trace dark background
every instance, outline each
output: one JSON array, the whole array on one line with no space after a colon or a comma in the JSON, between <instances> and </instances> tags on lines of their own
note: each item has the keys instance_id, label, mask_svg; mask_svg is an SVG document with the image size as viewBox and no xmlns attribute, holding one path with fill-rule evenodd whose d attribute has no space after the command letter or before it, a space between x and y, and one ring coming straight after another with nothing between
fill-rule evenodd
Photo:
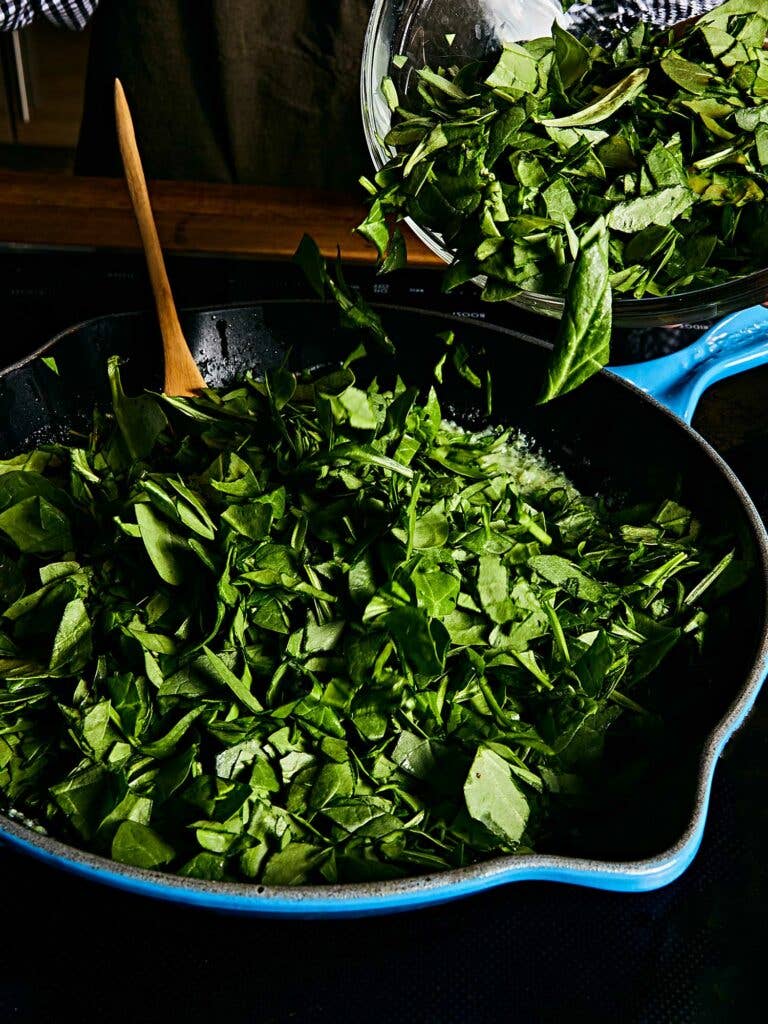
<instances>
[{"instance_id":1,"label":"dark background","mask_svg":"<svg viewBox=\"0 0 768 1024\"><path fill-rule=\"evenodd\" d=\"M709 816L701 851L681 879L656 893L623 895L543 883L517 883L438 908L385 917L333 922L259 920L192 910L128 895L70 877L0 847L0 1021L205 1021L265 1024L288 1022L563 1022L584 1020L682 1024L752 1018L764 984L763 948L768 891L768 689L717 767ZM149 305L141 260L127 254L60 253L18 249L0 253L0 304L4 326L0 362L6 364L63 327L91 315ZM768 369L720 384L705 398L695 424L733 464L764 514L768 517ZM221 259L175 257L169 265L180 305L217 305L301 292L302 284L286 265ZM381 299L439 309L444 303L432 272L411 272L384 286L363 269L352 274L366 292ZM659 353L700 332L619 337L618 359ZM551 328L507 306L491 310L494 318L535 334ZM462 311L474 317L487 315L469 291L460 300Z\"/></svg>"}]
</instances>

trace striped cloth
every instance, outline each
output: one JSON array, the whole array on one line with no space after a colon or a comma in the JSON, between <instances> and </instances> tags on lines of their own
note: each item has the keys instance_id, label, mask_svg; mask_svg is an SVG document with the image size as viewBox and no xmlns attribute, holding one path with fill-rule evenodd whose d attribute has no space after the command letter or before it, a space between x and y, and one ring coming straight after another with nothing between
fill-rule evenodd
<instances>
[{"instance_id":1,"label":"striped cloth","mask_svg":"<svg viewBox=\"0 0 768 1024\"><path fill-rule=\"evenodd\" d=\"M660 28L706 13L719 5L724 0L624 0L618 3L610 0L594 0L593 3L576 3L568 9L569 25L577 36L586 33L600 43L614 30L626 31L639 21L652 24Z\"/></svg>"},{"instance_id":2,"label":"striped cloth","mask_svg":"<svg viewBox=\"0 0 768 1024\"><path fill-rule=\"evenodd\" d=\"M0 31L11 31L22 28L32 22L36 16L43 15L51 22L59 27L75 30L82 29L89 20L98 4L98 0L0 0Z\"/></svg>"}]
</instances>

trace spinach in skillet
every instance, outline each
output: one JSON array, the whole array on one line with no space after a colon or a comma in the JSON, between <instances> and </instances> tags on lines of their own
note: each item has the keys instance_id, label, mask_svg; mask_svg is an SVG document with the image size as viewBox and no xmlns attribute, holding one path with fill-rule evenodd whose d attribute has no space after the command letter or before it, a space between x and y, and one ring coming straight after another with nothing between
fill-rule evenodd
<instances>
[{"instance_id":1,"label":"spinach in skillet","mask_svg":"<svg viewBox=\"0 0 768 1024\"><path fill-rule=\"evenodd\" d=\"M703 543L692 515L675 502L612 513L543 464L512 431L496 428L472 435L445 421L438 392L451 374L467 389L482 383L455 342L436 369L434 386L420 391L393 375L391 384L369 379L357 359L326 371L295 373L284 366L190 400L124 394L117 358L109 361L112 411L96 415L92 432L79 446L51 444L0 463L0 806L74 843L138 867L165 869L195 878L256 880L267 884L382 879L462 865L493 854L532 848L558 799L600 755L605 730L621 714L644 715L631 692L677 644L697 649L706 628L705 602L729 585L735 555ZM386 340L380 321L337 284L350 303L349 322L368 325ZM332 281L309 243L303 250L320 292Z\"/></svg>"},{"instance_id":2,"label":"spinach in skillet","mask_svg":"<svg viewBox=\"0 0 768 1024\"><path fill-rule=\"evenodd\" d=\"M506 44L496 66L455 66L448 46L443 67L415 68L399 57L384 92L395 114L386 142L395 154L373 181L362 180L372 198L369 214L358 230L377 247L387 269L403 261L403 238L389 224L405 215L440 234L456 256L445 276L446 291L481 274L487 279L482 296L491 302L511 298L523 290L566 296L565 310L542 400L570 391L608 360L612 292L635 296L660 296L716 284L768 265L768 176L768 53L762 49L768 28L768 0L728 0L678 36L640 23L605 49L554 25L551 38ZM407 78L412 82L406 101L397 96Z\"/></svg>"}]
</instances>

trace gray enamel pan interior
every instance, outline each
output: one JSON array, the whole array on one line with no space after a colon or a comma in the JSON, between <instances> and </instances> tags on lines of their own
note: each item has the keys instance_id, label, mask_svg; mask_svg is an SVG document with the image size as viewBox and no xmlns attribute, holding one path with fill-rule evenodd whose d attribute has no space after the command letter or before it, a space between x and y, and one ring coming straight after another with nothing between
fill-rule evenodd
<instances>
[{"instance_id":1,"label":"gray enamel pan interior","mask_svg":"<svg viewBox=\"0 0 768 1024\"><path fill-rule=\"evenodd\" d=\"M714 767L725 743L747 715L766 673L768 547L764 526L739 482L711 447L694 431L634 387L603 371L571 395L541 408L534 405L548 351L540 343L513 332L444 315L389 308L381 313L398 349L397 369L405 379L428 383L438 350L435 333L453 329L470 350L474 366L493 370L493 420L522 427L584 492L647 500L674 496L692 508L708 529L717 533L727 525L750 568L749 582L727 598L727 622L709 658L694 675L669 657L653 688L665 712L665 727L651 750L617 724L617 735L606 747L605 794L576 820L563 822L536 855L499 857L467 868L405 880L341 886L282 888L191 880L130 868L77 850L39 833L18 820L0 816L0 837L38 857L96 880L159 898L246 913L303 917L371 914L429 905L514 880L541 879L623 891L651 890L672 881L690 864L702 837ZM47 439L66 437L70 427L87 425L94 403L107 400L105 361L111 353L126 357L126 389L161 386L161 350L152 318L137 313L94 319L64 332L37 354L55 354L60 377L32 357L0 374L0 455L8 456ZM329 363L350 351L352 337L338 328L336 309L319 302L274 301L251 306L183 313L182 322L195 357L210 385L225 384L250 367L259 373L287 358L296 367ZM477 392L462 383L447 395L450 415L469 426L484 423ZM383 361L376 371L391 376L392 363Z\"/></svg>"}]
</instances>

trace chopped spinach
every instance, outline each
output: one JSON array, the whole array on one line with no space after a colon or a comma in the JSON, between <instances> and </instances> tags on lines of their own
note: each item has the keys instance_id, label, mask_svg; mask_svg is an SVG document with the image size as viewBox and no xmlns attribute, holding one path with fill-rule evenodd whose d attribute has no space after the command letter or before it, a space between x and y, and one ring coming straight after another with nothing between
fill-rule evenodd
<instances>
[{"instance_id":1,"label":"chopped spinach","mask_svg":"<svg viewBox=\"0 0 768 1024\"><path fill-rule=\"evenodd\" d=\"M413 68L397 62L385 90L395 115L385 140L394 155L366 187L372 204L360 232L377 246L384 271L402 263L402 240L391 235L391 223L407 216L439 235L456 256L443 281L446 291L475 277L486 278L483 297L491 302L511 298L523 291L566 295L563 322L542 396L543 402L572 389L609 360L612 295L661 296L717 284L768 265L768 217L764 200L768 186L768 51L762 49L768 23L768 0L728 0L681 31L638 24L605 47L553 25L552 38L505 44L495 63L418 69L419 88L404 89L413 79Z\"/></svg>"},{"instance_id":2,"label":"chopped spinach","mask_svg":"<svg viewBox=\"0 0 768 1024\"><path fill-rule=\"evenodd\" d=\"M531 849L583 765L598 756L606 728L620 714L646 714L628 691L680 644L698 652L710 603L725 590L736 556L702 540L696 520L677 503L613 513L546 466L508 429L468 433L444 419L439 397L444 374L468 389L479 383L465 350L447 336L454 358L440 360L431 389L371 378L359 350L339 368L295 373L286 366L191 399L125 395L117 359L109 360L112 411L97 412L87 445L50 444L0 463L0 805L65 840L135 866L211 880L237 879L274 885L384 879L460 866L491 855ZM346 321L391 346L380 321L344 287ZM301 251L319 291L339 289L308 240ZM561 359L574 364L566 338ZM596 238L594 252L604 253L604 234Z\"/></svg>"}]
</instances>

